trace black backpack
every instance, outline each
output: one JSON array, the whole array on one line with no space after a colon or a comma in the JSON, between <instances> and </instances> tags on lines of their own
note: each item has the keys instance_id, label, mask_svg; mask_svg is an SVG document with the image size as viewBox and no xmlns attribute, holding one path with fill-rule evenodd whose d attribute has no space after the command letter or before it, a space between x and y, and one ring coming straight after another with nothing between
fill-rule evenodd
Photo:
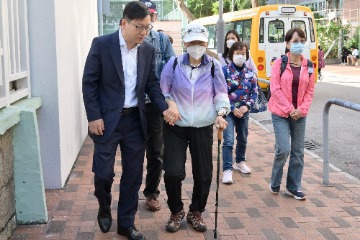
<instances>
[{"instance_id":1,"label":"black backpack","mask_svg":"<svg viewBox=\"0 0 360 240\"><path fill-rule=\"evenodd\" d=\"M288 62L288 58L285 54L283 57L282 55L281 70L280 77L281 77L285 69ZM309 79L310 77L313 72L310 72L310 68L313 68L313 65L312 60L311 62L308 58L307 61L307 65L308 67Z\"/></svg>"},{"instance_id":2,"label":"black backpack","mask_svg":"<svg viewBox=\"0 0 360 240\"><path fill-rule=\"evenodd\" d=\"M213 61L211 61L212 66L211 67L211 74L214 79L214 75L215 67ZM175 71L176 65L177 65L178 61L177 57L175 57L173 64L173 73Z\"/></svg>"}]
</instances>

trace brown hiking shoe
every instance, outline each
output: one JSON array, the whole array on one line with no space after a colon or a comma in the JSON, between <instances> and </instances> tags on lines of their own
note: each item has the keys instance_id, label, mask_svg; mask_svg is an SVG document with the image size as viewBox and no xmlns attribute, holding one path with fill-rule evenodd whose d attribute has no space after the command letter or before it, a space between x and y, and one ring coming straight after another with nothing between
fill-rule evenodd
<instances>
[{"instance_id":1,"label":"brown hiking shoe","mask_svg":"<svg viewBox=\"0 0 360 240\"><path fill-rule=\"evenodd\" d=\"M166 225L166 230L169 232L175 232L179 230L181 221L184 218L185 214L184 210L179 211L181 212L175 213L176 214L171 213L170 217Z\"/></svg>"},{"instance_id":2,"label":"brown hiking shoe","mask_svg":"<svg viewBox=\"0 0 360 240\"><path fill-rule=\"evenodd\" d=\"M159 211L161 208L160 202L158 201L156 197L147 197L146 200L146 208L150 211L156 212L154 211Z\"/></svg>"},{"instance_id":3,"label":"brown hiking shoe","mask_svg":"<svg viewBox=\"0 0 360 240\"><path fill-rule=\"evenodd\" d=\"M189 224L191 224L194 229L195 230L199 232L205 232L207 229L206 223L204 221L201 215L201 212L197 211L189 211L186 219Z\"/></svg>"}]
</instances>

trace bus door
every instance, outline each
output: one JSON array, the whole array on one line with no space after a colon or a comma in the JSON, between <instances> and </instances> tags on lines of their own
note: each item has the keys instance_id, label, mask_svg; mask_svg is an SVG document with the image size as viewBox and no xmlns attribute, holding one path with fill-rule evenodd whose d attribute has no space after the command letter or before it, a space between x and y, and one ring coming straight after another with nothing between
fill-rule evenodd
<instances>
[{"instance_id":1,"label":"bus door","mask_svg":"<svg viewBox=\"0 0 360 240\"><path fill-rule=\"evenodd\" d=\"M316 44L313 27L312 19L310 18L294 16L285 17L284 15L280 17L271 17L265 18L265 33L264 31L265 38L264 45L265 43L266 69L266 77L270 77L271 73L271 68L274 61L278 58L285 54L285 49L286 45L285 40L285 35L288 30L295 27L301 28L305 33L306 38L305 47L303 54L306 58L310 59L310 49L316 49Z\"/></svg>"},{"instance_id":2,"label":"bus door","mask_svg":"<svg viewBox=\"0 0 360 240\"><path fill-rule=\"evenodd\" d=\"M285 37L286 31L290 28L289 17L267 17L265 18L264 44L265 55L266 67L266 77L269 78L271 74L271 68L275 60L279 58L284 55L286 46L285 41Z\"/></svg>"}]
</instances>

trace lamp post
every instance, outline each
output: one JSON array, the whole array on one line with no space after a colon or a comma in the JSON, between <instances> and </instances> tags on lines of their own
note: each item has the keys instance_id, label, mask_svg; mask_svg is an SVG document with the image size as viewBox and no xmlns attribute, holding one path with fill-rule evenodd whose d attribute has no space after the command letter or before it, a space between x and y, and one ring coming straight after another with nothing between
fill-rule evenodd
<instances>
[{"instance_id":1,"label":"lamp post","mask_svg":"<svg viewBox=\"0 0 360 240\"><path fill-rule=\"evenodd\" d=\"M224 37L225 33L224 32L225 24L223 18L223 0L220 0L219 3L219 18L217 22L217 32L216 30L217 36L217 53L223 53L224 49L223 50L224 42Z\"/></svg>"}]
</instances>

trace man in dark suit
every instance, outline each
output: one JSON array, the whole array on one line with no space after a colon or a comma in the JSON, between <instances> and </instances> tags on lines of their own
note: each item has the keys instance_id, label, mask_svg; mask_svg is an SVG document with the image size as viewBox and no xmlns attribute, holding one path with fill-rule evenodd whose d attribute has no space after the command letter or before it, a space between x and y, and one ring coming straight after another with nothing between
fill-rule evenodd
<instances>
[{"instance_id":1,"label":"man in dark suit","mask_svg":"<svg viewBox=\"0 0 360 240\"><path fill-rule=\"evenodd\" d=\"M99 203L98 222L101 232L109 232L112 223L111 208L111 188L114 176L114 163L117 146L120 145L122 164L122 174L120 182L120 193L117 212L118 216L118 224L117 233L131 239L146 239L134 226L134 219L138 205L138 192L141 187L147 127L145 113L145 92L157 108L163 113L164 119L172 124L180 117L176 108L168 107L161 92L159 81L155 73L155 53L152 45L143 41L151 28L149 12L146 6L137 0L127 4L123 13L123 18L120 22L120 29L115 33L95 38L92 43L85 65L83 79L83 98L89 124L89 136L93 139L94 145L93 168L95 189L94 194L97 198Z\"/></svg>"}]
</instances>

